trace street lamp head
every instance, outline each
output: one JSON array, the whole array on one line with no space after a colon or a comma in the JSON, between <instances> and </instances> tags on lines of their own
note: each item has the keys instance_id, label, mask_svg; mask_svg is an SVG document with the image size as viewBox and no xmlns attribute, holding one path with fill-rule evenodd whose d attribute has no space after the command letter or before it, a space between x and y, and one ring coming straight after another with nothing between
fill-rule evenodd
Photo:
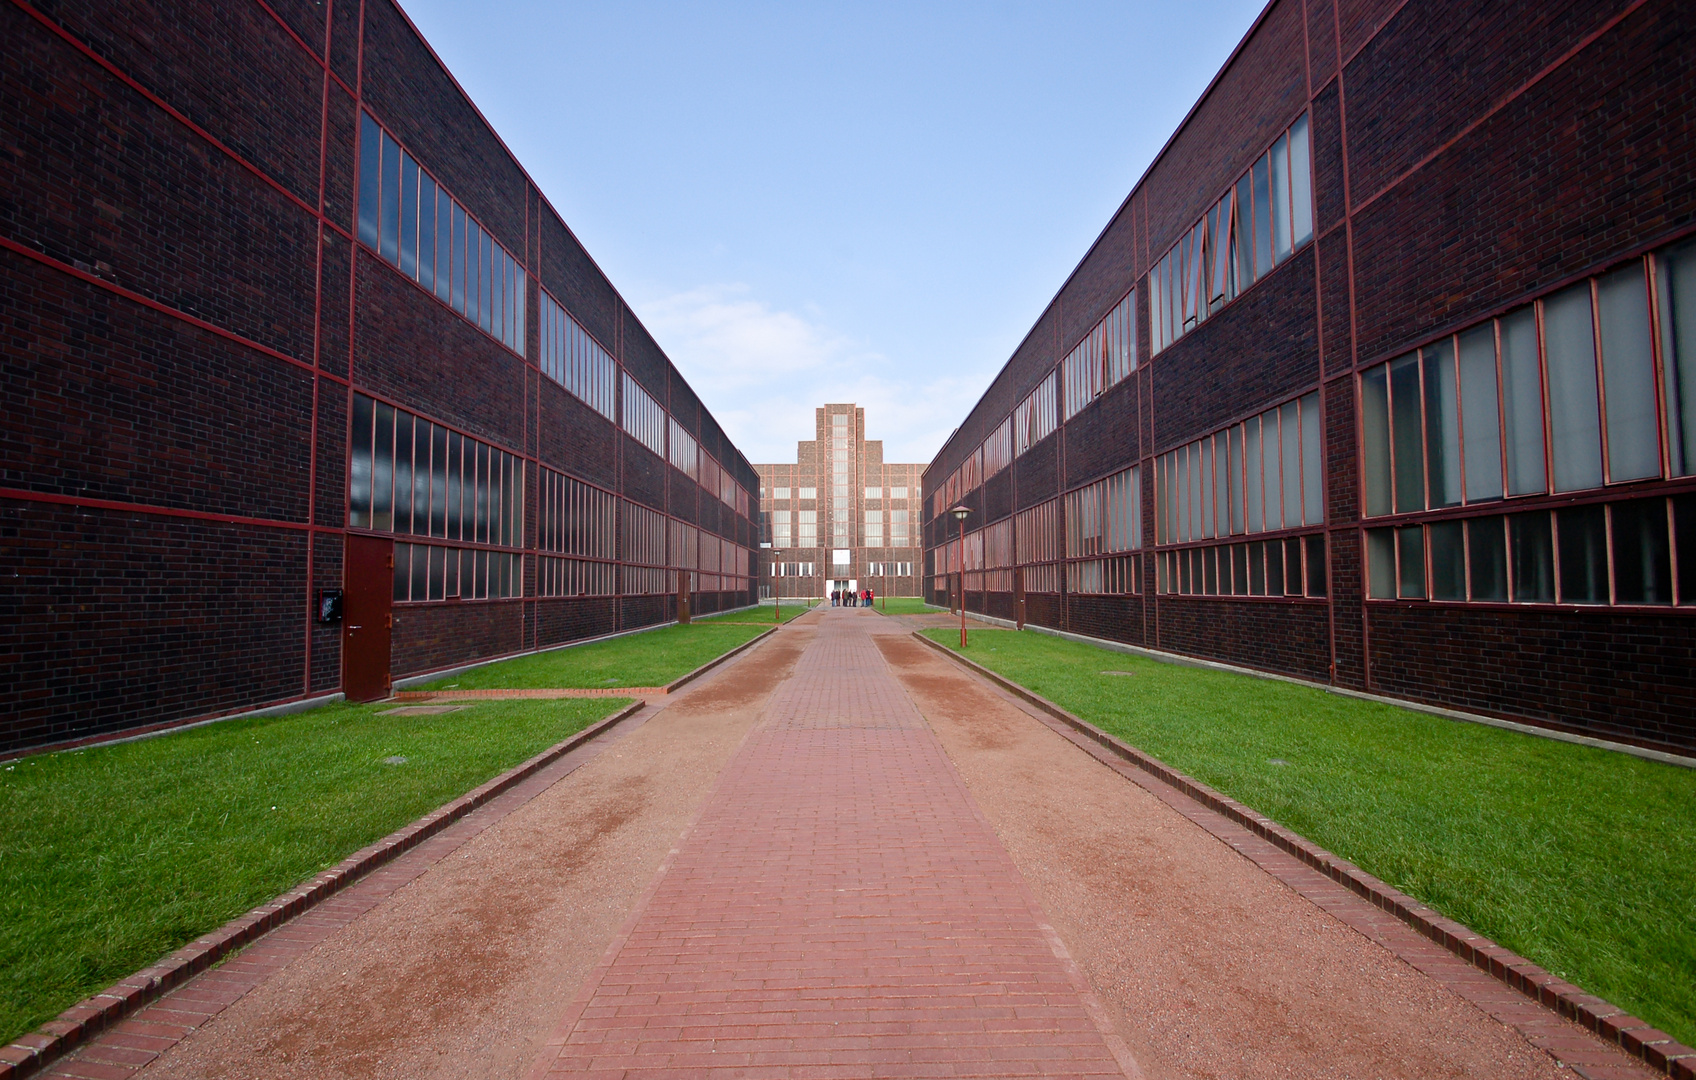
<instances>
[{"instance_id":1,"label":"street lamp head","mask_svg":"<svg viewBox=\"0 0 1696 1080\"><path fill-rule=\"evenodd\" d=\"M970 513L969 508L962 504L952 508L949 512L957 521L963 522Z\"/></svg>"}]
</instances>

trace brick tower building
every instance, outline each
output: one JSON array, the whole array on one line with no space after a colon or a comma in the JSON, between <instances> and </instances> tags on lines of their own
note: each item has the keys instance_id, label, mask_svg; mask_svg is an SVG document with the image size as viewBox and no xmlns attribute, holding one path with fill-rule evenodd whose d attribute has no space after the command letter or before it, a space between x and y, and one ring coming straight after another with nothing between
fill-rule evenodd
<instances>
[{"instance_id":1,"label":"brick tower building","mask_svg":"<svg viewBox=\"0 0 1696 1080\"><path fill-rule=\"evenodd\" d=\"M815 411L815 439L798 442L795 464L755 464L760 479L761 591L781 597L821 597L835 590L860 591L869 588L878 596L919 596L920 517L919 478L923 465L884 463L882 441L866 439L865 409L850 404L829 404Z\"/></svg>"}]
</instances>

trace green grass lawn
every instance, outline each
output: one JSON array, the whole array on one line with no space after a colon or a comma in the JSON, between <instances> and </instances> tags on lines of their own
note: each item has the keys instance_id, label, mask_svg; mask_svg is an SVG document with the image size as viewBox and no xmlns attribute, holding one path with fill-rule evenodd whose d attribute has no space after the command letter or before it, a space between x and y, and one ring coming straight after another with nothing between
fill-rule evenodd
<instances>
[{"instance_id":1,"label":"green grass lawn","mask_svg":"<svg viewBox=\"0 0 1696 1080\"><path fill-rule=\"evenodd\" d=\"M891 614L919 614L941 612L945 613L948 609L928 604L922 597L889 597L876 599L873 607Z\"/></svg>"},{"instance_id":2,"label":"green grass lawn","mask_svg":"<svg viewBox=\"0 0 1696 1080\"><path fill-rule=\"evenodd\" d=\"M466 689L652 687L664 685L762 633L774 623L760 620L757 609L695 619L689 626L677 625L494 663L430 682L414 690Z\"/></svg>"},{"instance_id":3,"label":"green grass lawn","mask_svg":"<svg viewBox=\"0 0 1696 1080\"><path fill-rule=\"evenodd\" d=\"M352 853L624 706L623 699L481 702L444 715L402 717L383 714L396 706L336 704L289 716L228 721L145 740L25 758L0 766L0 1042L9 1041L83 999L312 876Z\"/></svg>"},{"instance_id":4,"label":"green grass lawn","mask_svg":"<svg viewBox=\"0 0 1696 1080\"><path fill-rule=\"evenodd\" d=\"M716 623L742 623L767 626L776 625L769 601L765 601L758 607L721 614L697 617L694 622L708 621ZM789 598L784 600L779 610L782 621L786 623L803 614L812 606L816 606L816 600L810 605L799 598Z\"/></svg>"},{"instance_id":5,"label":"green grass lawn","mask_svg":"<svg viewBox=\"0 0 1696 1080\"><path fill-rule=\"evenodd\" d=\"M1696 1038L1696 770L1327 693L1320 689L1157 662L1035 633L973 628L965 655L1053 701L1091 723L1274 819L1434 908L1690 1044ZM927 631L944 646L958 644L953 629Z\"/></svg>"}]
</instances>

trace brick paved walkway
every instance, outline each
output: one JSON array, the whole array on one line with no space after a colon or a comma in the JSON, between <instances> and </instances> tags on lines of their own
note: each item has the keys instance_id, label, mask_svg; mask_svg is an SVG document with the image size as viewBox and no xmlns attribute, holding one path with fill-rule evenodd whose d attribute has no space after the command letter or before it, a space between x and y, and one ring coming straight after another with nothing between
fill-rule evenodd
<instances>
[{"instance_id":1,"label":"brick paved walkway","mask_svg":"<svg viewBox=\"0 0 1696 1080\"><path fill-rule=\"evenodd\" d=\"M885 665L868 632L871 613L826 612L817 636L736 757L629 928L589 980L531 1075L825 1077L1135 1075L1134 1063L1094 1020L1095 1002L936 739Z\"/></svg>"}]
</instances>

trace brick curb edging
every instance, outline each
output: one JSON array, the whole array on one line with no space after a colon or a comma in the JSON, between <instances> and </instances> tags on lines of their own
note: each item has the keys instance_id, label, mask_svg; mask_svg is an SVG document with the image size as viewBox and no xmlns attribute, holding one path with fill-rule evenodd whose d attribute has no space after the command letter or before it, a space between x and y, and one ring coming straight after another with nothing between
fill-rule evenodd
<instances>
[{"instance_id":1,"label":"brick curb edging","mask_svg":"<svg viewBox=\"0 0 1696 1080\"><path fill-rule=\"evenodd\" d=\"M31 1075L251 942L299 915L441 831L550 764L645 708L647 703L638 700L342 860L339 864L188 944L103 991L88 998L0 1050L0 1080L14 1080Z\"/></svg>"},{"instance_id":2,"label":"brick curb edging","mask_svg":"<svg viewBox=\"0 0 1696 1080\"><path fill-rule=\"evenodd\" d=\"M777 624L751 639L711 660L690 672L665 685L663 692L668 695L675 693L682 687L757 644L778 631L784 624Z\"/></svg>"},{"instance_id":3,"label":"brick curb edging","mask_svg":"<svg viewBox=\"0 0 1696 1080\"><path fill-rule=\"evenodd\" d=\"M1433 942L1539 1004L1580 1025L1675 1080L1696 1080L1696 1050L1577 986L1559 978L1423 904L1275 822L1097 728L1041 696L937 643L916 630L912 637L1056 719L1197 802L1241 826L1388 913Z\"/></svg>"}]
</instances>

